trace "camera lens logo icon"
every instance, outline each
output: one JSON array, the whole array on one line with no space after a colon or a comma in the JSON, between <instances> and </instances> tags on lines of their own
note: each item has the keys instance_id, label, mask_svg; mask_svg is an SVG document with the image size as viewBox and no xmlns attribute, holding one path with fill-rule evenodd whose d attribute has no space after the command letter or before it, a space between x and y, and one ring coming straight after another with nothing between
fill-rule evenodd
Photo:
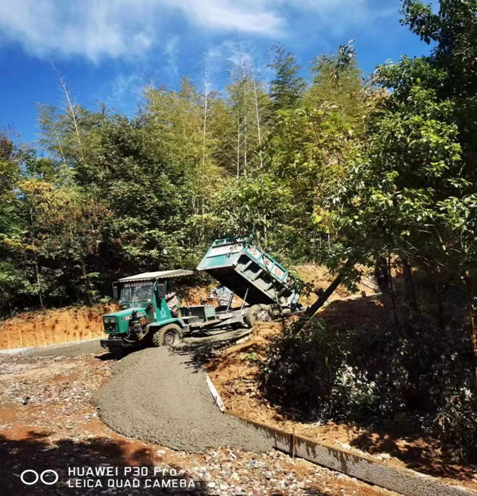
<instances>
[{"instance_id":1,"label":"camera lens logo icon","mask_svg":"<svg viewBox=\"0 0 477 496\"><path fill-rule=\"evenodd\" d=\"M36 471L31 469L27 469L20 474L20 479L24 484L29 486L37 484L40 480L44 485L53 485L57 483L59 479L59 475L56 471L49 469L45 470L40 473Z\"/></svg>"}]
</instances>

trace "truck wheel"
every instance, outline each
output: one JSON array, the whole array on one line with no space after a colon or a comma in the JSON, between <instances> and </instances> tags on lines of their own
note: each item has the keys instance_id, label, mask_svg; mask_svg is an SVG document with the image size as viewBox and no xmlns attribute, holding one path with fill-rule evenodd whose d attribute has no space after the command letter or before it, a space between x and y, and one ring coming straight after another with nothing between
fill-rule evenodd
<instances>
[{"instance_id":1,"label":"truck wheel","mask_svg":"<svg viewBox=\"0 0 477 496\"><path fill-rule=\"evenodd\" d=\"M260 304L259 305L255 305L249 308L244 318L245 323L252 329L256 322L268 322L272 320L272 311L269 305Z\"/></svg>"},{"instance_id":2,"label":"truck wheel","mask_svg":"<svg viewBox=\"0 0 477 496\"><path fill-rule=\"evenodd\" d=\"M163 346L167 346L174 347L181 343L183 337L181 329L178 325L174 324L170 324L161 328L154 333L152 337L152 342L155 347Z\"/></svg>"}]
</instances>

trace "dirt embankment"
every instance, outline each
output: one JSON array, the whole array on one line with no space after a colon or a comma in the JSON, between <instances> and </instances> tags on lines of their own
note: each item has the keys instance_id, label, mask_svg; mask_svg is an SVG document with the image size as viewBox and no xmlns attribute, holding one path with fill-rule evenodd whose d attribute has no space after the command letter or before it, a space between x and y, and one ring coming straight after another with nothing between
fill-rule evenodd
<instances>
[{"instance_id":1,"label":"dirt embankment","mask_svg":"<svg viewBox=\"0 0 477 496\"><path fill-rule=\"evenodd\" d=\"M27 312L7 320L0 322L0 349L9 349L42 346L98 338L103 335L101 315L117 310L115 303L90 307L70 307L41 311Z\"/></svg>"},{"instance_id":2,"label":"dirt embankment","mask_svg":"<svg viewBox=\"0 0 477 496\"><path fill-rule=\"evenodd\" d=\"M298 275L300 279L310 286L313 290L318 289L326 290L328 286L332 283L336 276L330 273L326 267L312 264L303 264L292 267L293 271ZM361 279L356 285L356 291L353 293L341 285L336 290L330 297L329 301L336 301L350 296L364 294L369 295L380 291L372 270L362 267L363 275ZM311 294L302 296L300 301L304 306L311 305L317 298L316 294L312 292Z\"/></svg>"},{"instance_id":3,"label":"dirt embankment","mask_svg":"<svg viewBox=\"0 0 477 496\"><path fill-rule=\"evenodd\" d=\"M326 444L369 454L386 463L409 468L434 476L440 477L450 484L458 484L477 490L477 472L475 467L459 465L445 458L437 441L432 438L401 432L395 429L374 429L372 425L367 428L330 422L325 424L299 422L266 400L260 389L260 365L266 358L266 349L274 337L282 332L282 323L262 323L256 325L248 341L223 349L206 367L211 378L222 398L229 414L265 424ZM331 330L350 325L376 324L384 321L385 308L380 301L362 298L356 300L334 301L319 314L328 324Z\"/></svg>"}]
</instances>

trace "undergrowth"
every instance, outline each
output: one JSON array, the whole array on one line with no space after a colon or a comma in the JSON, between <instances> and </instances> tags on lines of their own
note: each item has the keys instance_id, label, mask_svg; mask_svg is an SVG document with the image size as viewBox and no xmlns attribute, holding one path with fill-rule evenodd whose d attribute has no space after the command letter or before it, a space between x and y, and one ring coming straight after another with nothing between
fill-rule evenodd
<instances>
[{"instance_id":1,"label":"undergrowth","mask_svg":"<svg viewBox=\"0 0 477 496\"><path fill-rule=\"evenodd\" d=\"M438 329L430 318L414 316L406 321L406 325L381 327L368 325L357 328L333 329L323 321L313 321L296 336L290 329L272 342L267 351L268 358L262 367L261 386L267 398L297 420L317 422L329 420L349 422L368 427L372 425L404 418L412 422L415 432L432 435L441 441L443 447L457 459L477 460L477 403L475 393L472 345L467 325L454 322L442 329Z\"/></svg>"}]
</instances>

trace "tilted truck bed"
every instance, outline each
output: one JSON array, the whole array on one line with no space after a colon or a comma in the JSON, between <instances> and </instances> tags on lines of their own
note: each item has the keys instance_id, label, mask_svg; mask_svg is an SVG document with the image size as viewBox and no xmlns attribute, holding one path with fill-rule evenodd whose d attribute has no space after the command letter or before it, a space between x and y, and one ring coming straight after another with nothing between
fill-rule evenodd
<instances>
[{"instance_id":1,"label":"tilted truck bed","mask_svg":"<svg viewBox=\"0 0 477 496\"><path fill-rule=\"evenodd\" d=\"M205 271L230 290L251 305L260 304L271 304L275 303L283 307L295 306L299 296L299 290L297 282L283 266L248 240L239 240L221 239L214 242L197 268L198 271Z\"/></svg>"}]
</instances>

